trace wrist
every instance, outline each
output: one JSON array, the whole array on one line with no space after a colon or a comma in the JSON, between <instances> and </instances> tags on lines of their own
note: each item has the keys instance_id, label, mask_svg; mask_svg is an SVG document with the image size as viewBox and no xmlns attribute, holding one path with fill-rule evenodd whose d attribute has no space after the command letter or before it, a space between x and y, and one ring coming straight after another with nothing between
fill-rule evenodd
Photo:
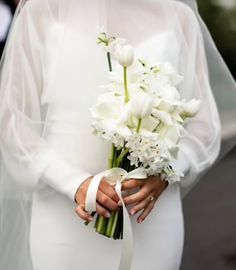
<instances>
[{"instance_id":1,"label":"wrist","mask_svg":"<svg viewBox=\"0 0 236 270\"><path fill-rule=\"evenodd\" d=\"M79 197L81 193L83 195L84 193L84 197L86 197L86 193L89 185L93 177L94 176L90 176L86 178L78 187L75 193L74 198L75 203L79 204L77 203L79 203Z\"/></svg>"}]
</instances>

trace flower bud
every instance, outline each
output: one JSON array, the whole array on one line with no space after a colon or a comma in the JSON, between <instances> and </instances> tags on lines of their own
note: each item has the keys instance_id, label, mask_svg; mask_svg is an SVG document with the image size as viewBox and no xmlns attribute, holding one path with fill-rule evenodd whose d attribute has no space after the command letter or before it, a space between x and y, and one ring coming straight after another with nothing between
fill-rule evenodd
<instances>
[{"instance_id":1,"label":"flower bud","mask_svg":"<svg viewBox=\"0 0 236 270\"><path fill-rule=\"evenodd\" d=\"M118 43L114 52L114 56L115 58L119 63L121 65L124 67L128 67L132 65L134 61L134 48L130 45L126 45L122 46L119 44Z\"/></svg>"}]
</instances>

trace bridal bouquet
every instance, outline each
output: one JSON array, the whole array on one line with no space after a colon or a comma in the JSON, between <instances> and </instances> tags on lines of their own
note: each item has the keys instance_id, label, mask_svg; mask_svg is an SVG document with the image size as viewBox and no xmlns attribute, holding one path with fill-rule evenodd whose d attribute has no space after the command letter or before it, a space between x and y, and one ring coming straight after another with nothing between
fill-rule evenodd
<instances>
[{"instance_id":1,"label":"bridal bouquet","mask_svg":"<svg viewBox=\"0 0 236 270\"><path fill-rule=\"evenodd\" d=\"M182 99L178 90L178 86L183 78L174 69L170 63L152 63L135 56L135 48L125 43L125 40L113 37L108 38L106 33L101 33L98 39L98 43L102 45L106 50L109 67L109 83L102 86L103 92L98 98L95 105L90 109L93 119L92 127L95 135L99 136L112 144L111 156L109 158L109 168L119 167L124 169L128 172L132 171L138 168L144 172L148 176L155 175L159 175L161 179L169 182L170 184L180 180L182 174L174 169L173 162L177 158L179 141L186 133L184 126L187 118L194 117L200 108L200 101L193 99L189 101ZM95 223L96 231L102 234L115 239L122 238L122 210L113 213L109 219L98 216Z\"/></svg>"}]
</instances>

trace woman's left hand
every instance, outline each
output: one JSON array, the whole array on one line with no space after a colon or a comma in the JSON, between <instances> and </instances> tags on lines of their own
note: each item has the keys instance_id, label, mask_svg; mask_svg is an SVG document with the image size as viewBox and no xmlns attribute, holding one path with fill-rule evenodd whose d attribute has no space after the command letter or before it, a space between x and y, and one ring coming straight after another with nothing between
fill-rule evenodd
<instances>
[{"instance_id":1,"label":"woman's left hand","mask_svg":"<svg viewBox=\"0 0 236 270\"><path fill-rule=\"evenodd\" d=\"M134 215L139 212L142 211L140 215L138 217L137 222L139 223L143 222L148 215L149 215L153 208L157 200L162 193L167 187L168 186L168 182L164 181L159 178L159 176L151 176L146 179L141 180L135 179L128 180L122 183L122 190L127 190L127 191L139 188L139 190L131 195L126 196L123 200L124 200L125 205L131 205L132 203L133 207L130 210L130 215Z\"/></svg>"}]
</instances>

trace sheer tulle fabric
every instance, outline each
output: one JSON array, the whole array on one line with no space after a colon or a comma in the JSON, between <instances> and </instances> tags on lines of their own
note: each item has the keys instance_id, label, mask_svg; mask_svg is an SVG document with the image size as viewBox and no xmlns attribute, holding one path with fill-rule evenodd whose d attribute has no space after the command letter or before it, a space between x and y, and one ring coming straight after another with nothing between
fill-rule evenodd
<instances>
[{"instance_id":1,"label":"sheer tulle fabric","mask_svg":"<svg viewBox=\"0 0 236 270\"><path fill-rule=\"evenodd\" d=\"M92 136L90 127L91 119L81 99L81 94L86 100L86 104L92 104L98 94L98 85L94 84L92 78L98 72L101 85L106 79L106 63L102 53L95 43L99 27L103 26L108 34L123 37L130 43L135 46L141 55L152 49L150 45L156 42L159 61L170 61L185 78L180 88L181 95L187 99L194 97L202 101L201 111L187 126L188 134L181 143L177 165L186 172L182 184L184 193L191 188L198 178L213 164L219 152L220 144L220 122L212 91L215 95L220 113L223 127L232 120L229 112L235 109L236 89L233 79L218 53L203 23L198 21L192 9L179 2L187 2L199 16L193 1L144 1L98 0L94 1L66 0L31 0L21 2L16 13L7 46L1 64L0 99L0 146L1 150L0 189L0 268L8 270L33 270L29 250L29 229L31 213L31 202L33 191L42 190L47 186L51 187L50 192L45 192L45 196L51 196L55 191L63 194L73 201L75 191L85 178L106 169L106 164L96 159L101 153L108 152L109 148L99 141L89 164L81 153L89 155L85 145L73 150L73 154L68 153L68 149L54 147L50 135L59 130L69 134L82 132L74 129L75 124L86 130L84 136ZM83 123L78 122L77 116L67 107L74 103L78 104L84 116ZM57 121L56 104L65 104L65 109L59 119L64 124L54 125ZM165 40L174 50L159 47L159 39ZM226 97L231 97L231 104L222 103L222 88ZM66 56L71 65L69 72L63 64ZM94 88L94 92L85 98L87 88ZM63 77L56 76L63 71ZM230 149L222 148L223 153ZM208 63L210 74L210 83L208 73ZM65 96L64 88L68 89ZM206 56L204 48L205 40Z\"/></svg>"}]
</instances>

